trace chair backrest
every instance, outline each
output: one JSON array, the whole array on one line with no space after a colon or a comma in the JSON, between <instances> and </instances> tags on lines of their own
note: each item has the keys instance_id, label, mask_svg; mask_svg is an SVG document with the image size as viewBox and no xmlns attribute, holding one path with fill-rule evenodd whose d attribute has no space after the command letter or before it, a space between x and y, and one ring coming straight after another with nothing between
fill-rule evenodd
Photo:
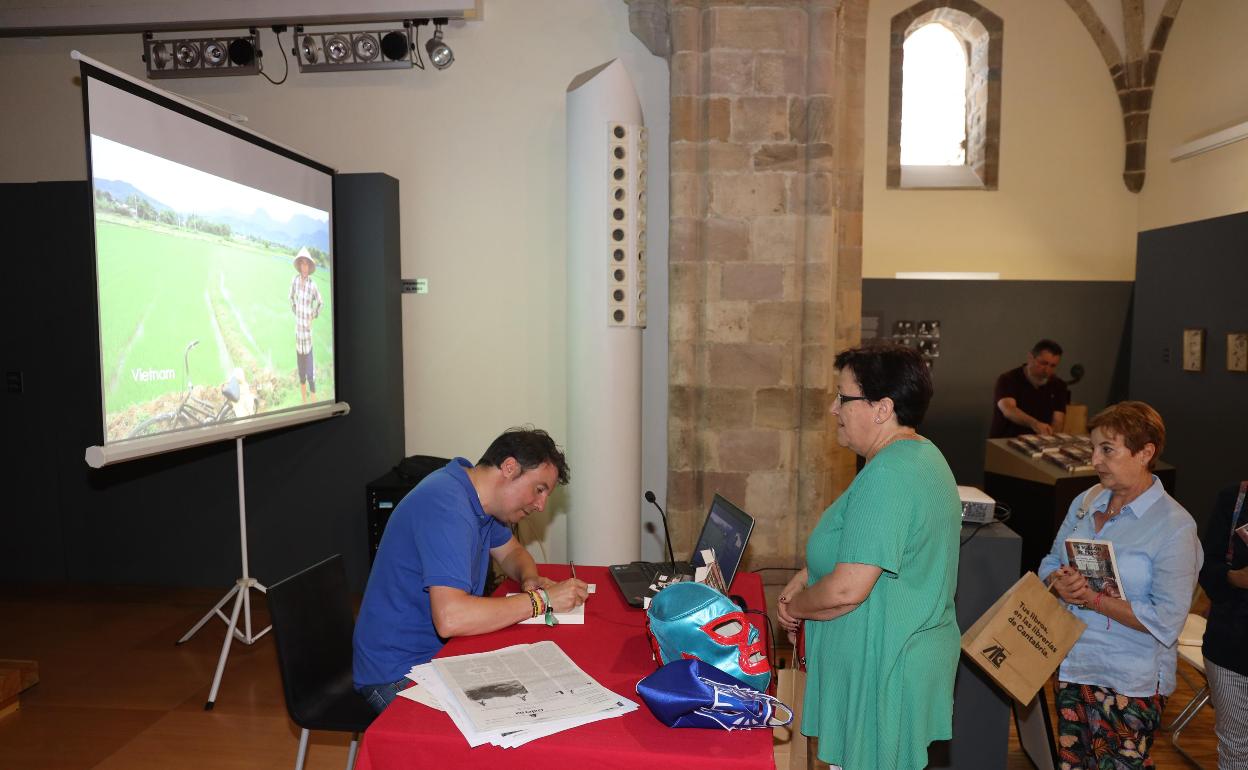
<instances>
[{"instance_id":1,"label":"chair backrest","mask_svg":"<svg viewBox=\"0 0 1248 770\"><path fill-rule=\"evenodd\" d=\"M354 619L341 556L336 554L269 587L267 596L280 671L288 710L292 720L303 727L309 715L316 712L325 693L350 682L353 656L352 641Z\"/></svg>"}]
</instances>

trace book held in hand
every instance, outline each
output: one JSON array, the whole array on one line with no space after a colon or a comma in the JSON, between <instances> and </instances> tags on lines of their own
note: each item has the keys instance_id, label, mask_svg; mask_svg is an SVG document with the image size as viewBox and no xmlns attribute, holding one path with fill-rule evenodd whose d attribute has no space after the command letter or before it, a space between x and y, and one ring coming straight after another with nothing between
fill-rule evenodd
<instances>
[{"instance_id":1,"label":"book held in hand","mask_svg":"<svg viewBox=\"0 0 1248 770\"><path fill-rule=\"evenodd\" d=\"M1069 564L1084 576L1092 590L1112 598L1123 598L1121 583L1112 542L1104 540L1092 540L1077 538L1069 538L1064 541Z\"/></svg>"}]
</instances>

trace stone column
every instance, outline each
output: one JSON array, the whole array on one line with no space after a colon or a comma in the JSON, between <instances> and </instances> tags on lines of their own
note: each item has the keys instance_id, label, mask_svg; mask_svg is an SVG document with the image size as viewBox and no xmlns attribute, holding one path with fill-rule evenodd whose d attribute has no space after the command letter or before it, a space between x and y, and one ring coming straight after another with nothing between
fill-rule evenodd
<instances>
[{"instance_id":1,"label":"stone column","mask_svg":"<svg viewBox=\"0 0 1248 770\"><path fill-rule=\"evenodd\" d=\"M858 341L861 310L862 122L867 0L815 0L744 4L727 0L671 0L668 7L671 72L669 398L669 507L675 551L688 554L713 494L718 491L750 512L758 521L748 558L749 567L786 566L801 562L806 536L822 511L853 477L853 457L835 445L835 428L826 411L834 387L830 365L836 351Z\"/></svg>"}]
</instances>

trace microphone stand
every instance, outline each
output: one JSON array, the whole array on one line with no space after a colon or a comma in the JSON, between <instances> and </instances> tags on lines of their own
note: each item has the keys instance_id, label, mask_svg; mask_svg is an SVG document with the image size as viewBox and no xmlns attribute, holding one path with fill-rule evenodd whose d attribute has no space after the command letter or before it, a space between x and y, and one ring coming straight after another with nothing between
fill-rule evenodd
<instances>
[{"instance_id":1,"label":"microphone stand","mask_svg":"<svg viewBox=\"0 0 1248 770\"><path fill-rule=\"evenodd\" d=\"M646 490L644 497L650 503L656 507L660 514L663 523L666 545L669 558L670 569L674 572L675 568L674 556L672 551L670 535L666 514L663 509L657 502L655 494L651 490Z\"/></svg>"}]
</instances>

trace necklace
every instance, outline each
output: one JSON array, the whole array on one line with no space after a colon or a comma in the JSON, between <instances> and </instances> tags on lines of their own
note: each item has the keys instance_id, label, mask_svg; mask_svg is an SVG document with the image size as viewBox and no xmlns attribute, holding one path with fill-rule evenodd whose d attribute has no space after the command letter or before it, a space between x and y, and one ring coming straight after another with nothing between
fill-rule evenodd
<instances>
[{"instance_id":1,"label":"necklace","mask_svg":"<svg viewBox=\"0 0 1248 770\"><path fill-rule=\"evenodd\" d=\"M878 455L881 451L892 443L899 440L916 440L920 438L918 434L912 431L907 432L903 430L896 433L883 442L871 455L871 457Z\"/></svg>"}]
</instances>

